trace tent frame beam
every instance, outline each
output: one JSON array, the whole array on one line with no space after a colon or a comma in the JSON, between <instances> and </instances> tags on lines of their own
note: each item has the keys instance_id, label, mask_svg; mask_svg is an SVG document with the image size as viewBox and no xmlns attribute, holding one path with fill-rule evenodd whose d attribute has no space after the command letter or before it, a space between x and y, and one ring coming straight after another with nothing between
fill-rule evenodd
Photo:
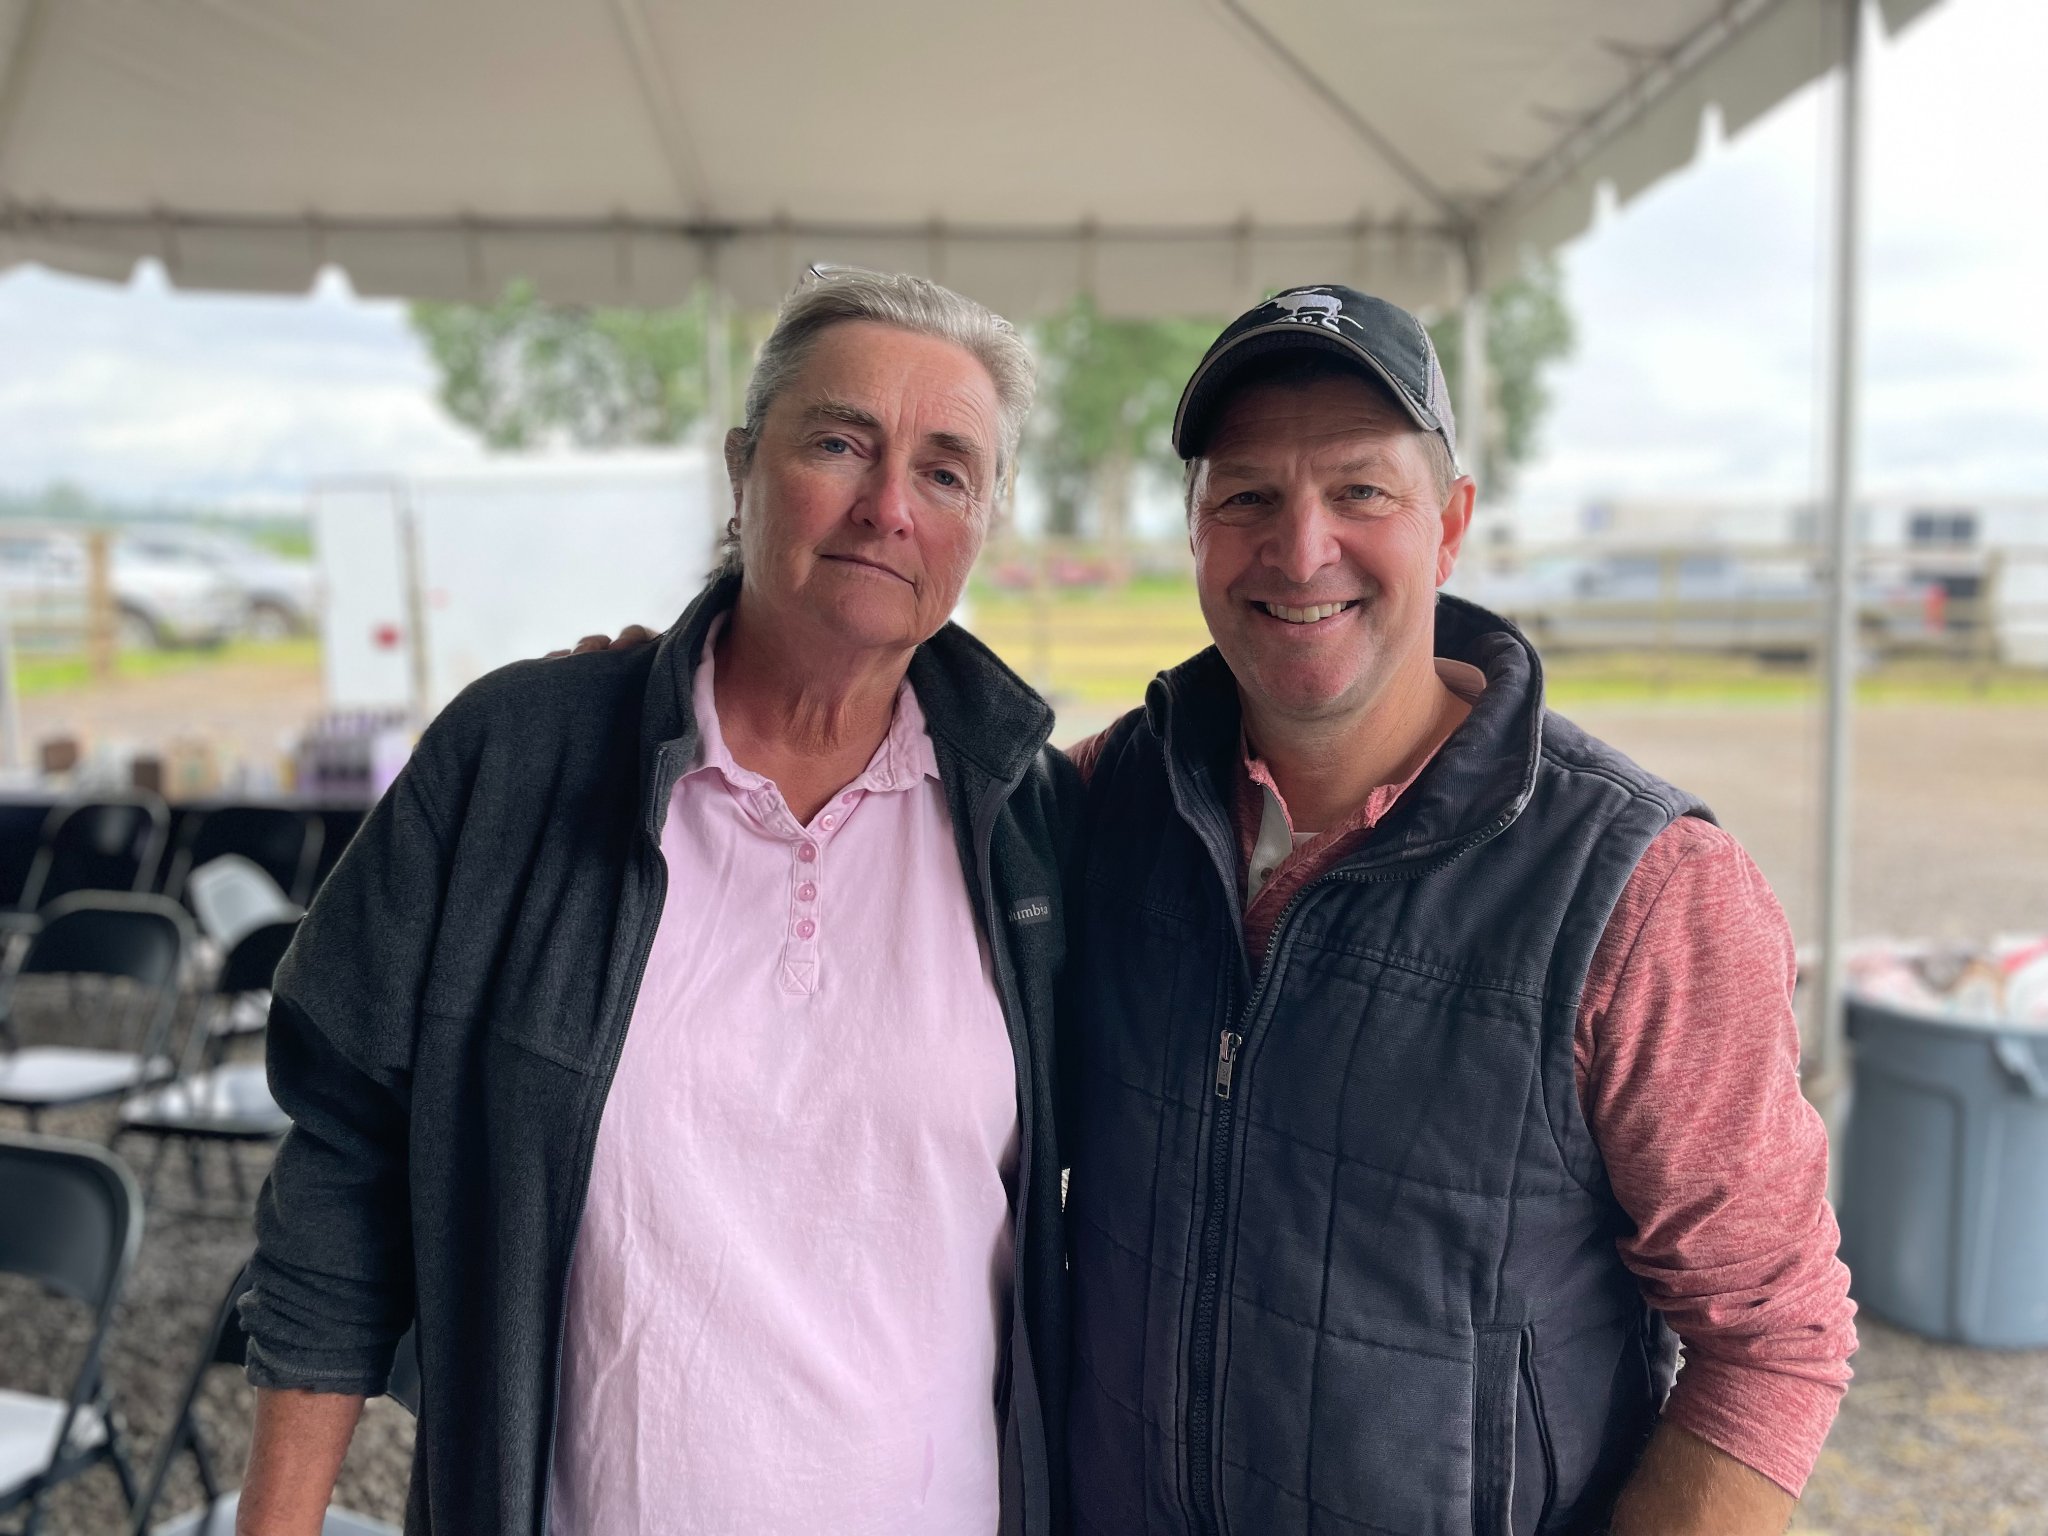
<instances>
[{"instance_id":1,"label":"tent frame beam","mask_svg":"<svg viewBox=\"0 0 2048 1536\"><path fill-rule=\"evenodd\" d=\"M659 53L642 0L611 0L610 11L660 153L669 166L681 204L692 217L702 217L707 211L705 176L687 125L687 116L660 64Z\"/></svg>"},{"instance_id":2,"label":"tent frame beam","mask_svg":"<svg viewBox=\"0 0 2048 1536\"><path fill-rule=\"evenodd\" d=\"M1411 161L1395 143L1370 123L1324 78L1238 0L1221 0L1221 6L1268 56L1304 86L1411 188L1454 226L1464 226L1469 215Z\"/></svg>"},{"instance_id":3,"label":"tent frame beam","mask_svg":"<svg viewBox=\"0 0 2048 1536\"><path fill-rule=\"evenodd\" d=\"M286 214L233 213L164 207L141 211L92 209L0 198L0 235L58 239L68 232L132 230L275 233L304 232L308 238L340 234L561 235L632 235L714 242L752 238L800 238L895 239L930 242L935 232L931 221L887 222L693 219L638 217L332 215L315 210ZM1061 226L947 223L938 230L945 241L1030 243L1145 241L1231 243L1251 239L1342 241L1373 235L1438 243L1448 249L1461 248L1469 232L1464 223L1420 223L1403 219L1355 219L1314 224L1117 225L1086 221Z\"/></svg>"}]
</instances>

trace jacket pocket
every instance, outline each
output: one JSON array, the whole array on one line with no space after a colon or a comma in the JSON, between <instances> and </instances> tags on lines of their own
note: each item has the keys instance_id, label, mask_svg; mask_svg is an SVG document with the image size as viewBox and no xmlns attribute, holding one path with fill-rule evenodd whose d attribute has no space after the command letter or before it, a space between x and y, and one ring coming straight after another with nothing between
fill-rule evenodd
<instances>
[{"instance_id":1,"label":"jacket pocket","mask_svg":"<svg viewBox=\"0 0 2048 1536\"><path fill-rule=\"evenodd\" d=\"M1512 1504L1515 1532L1541 1532L1547 1530L1555 1502L1557 1482L1556 1462L1540 1380L1536 1370L1534 1329L1523 1329L1519 1363L1519 1402L1515 1444L1516 1480Z\"/></svg>"},{"instance_id":2,"label":"jacket pocket","mask_svg":"<svg viewBox=\"0 0 2048 1536\"><path fill-rule=\"evenodd\" d=\"M1513 1536L1538 1530L1552 1495L1548 1447L1533 1368L1530 1331L1527 1327L1482 1326L1476 1330L1474 1364L1474 1416L1472 1438L1472 1528L1475 1536Z\"/></svg>"},{"instance_id":3,"label":"jacket pocket","mask_svg":"<svg viewBox=\"0 0 2048 1536\"><path fill-rule=\"evenodd\" d=\"M537 1058L583 1076L593 1075L595 1044L590 1029L572 1030L558 1017L536 1017L521 1013L492 1014L485 1029L488 1039L515 1048L516 1057Z\"/></svg>"}]
</instances>

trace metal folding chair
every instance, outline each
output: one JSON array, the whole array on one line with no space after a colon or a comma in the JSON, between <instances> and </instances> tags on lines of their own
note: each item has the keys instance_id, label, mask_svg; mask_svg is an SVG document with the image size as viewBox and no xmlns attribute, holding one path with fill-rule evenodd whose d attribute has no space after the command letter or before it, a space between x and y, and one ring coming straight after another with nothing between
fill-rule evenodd
<instances>
[{"instance_id":1,"label":"metal folding chair","mask_svg":"<svg viewBox=\"0 0 2048 1536\"><path fill-rule=\"evenodd\" d=\"M241 1203L232 1214L245 1215L250 1193L234 1148L237 1143L277 1141L291 1125L268 1091L266 1068L260 1063L220 1064L219 1048L233 1031L238 1008L251 998L267 998L273 975L297 927L297 919L265 925L247 934L226 957L212 993L202 1000L188 1037L182 1069L176 1079L128 1098L121 1106L114 1143L131 1134L155 1139L159 1145L144 1183L146 1198L154 1199L161 1166L173 1142L184 1142L190 1153L195 1196L205 1196L199 1148L210 1141L224 1146L230 1178Z\"/></svg>"},{"instance_id":2,"label":"metal folding chair","mask_svg":"<svg viewBox=\"0 0 2048 1536\"><path fill-rule=\"evenodd\" d=\"M69 895L48 906L17 967L0 982L0 1020L9 1020L19 977L40 974L127 980L136 984L125 1026L113 1032L124 1048L53 1046L26 1047L0 1053L0 1106L25 1110L32 1131L47 1109L75 1106L127 1094L173 1074L164 1048L178 1005L178 980L191 929L183 908L160 897L94 892Z\"/></svg>"},{"instance_id":3,"label":"metal folding chair","mask_svg":"<svg viewBox=\"0 0 2048 1536\"><path fill-rule=\"evenodd\" d=\"M51 810L17 907L22 913L33 914L62 896L81 891L149 891L161 864L169 829L169 809L160 796L139 791L61 804Z\"/></svg>"},{"instance_id":4,"label":"metal folding chair","mask_svg":"<svg viewBox=\"0 0 2048 1536\"><path fill-rule=\"evenodd\" d=\"M191 870L226 854L240 855L266 871L290 900L302 907L308 902L324 842L325 827L319 816L277 806L231 805L193 814L183 824L164 885L165 895L182 900Z\"/></svg>"},{"instance_id":5,"label":"metal folding chair","mask_svg":"<svg viewBox=\"0 0 2048 1536\"><path fill-rule=\"evenodd\" d=\"M216 1367L244 1367L248 1342L239 1322L238 1302L250 1283L246 1266L233 1281L216 1315L184 1389L177 1416L158 1453L142 1496L135 1501L128 1536L233 1536L240 1490L223 1487L194 1409L207 1375ZM149 1523L177 1456L190 1452L206 1502L198 1509L150 1529ZM412 1412L418 1412L419 1378L414 1336L410 1330L400 1342L388 1393ZM329 1509L323 1523L323 1536L398 1536L395 1528L345 1510Z\"/></svg>"},{"instance_id":6,"label":"metal folding chair","mask_svg":"<svg viewBox=\"0 0 2048 1536\"><path fill-rule=\"evenodd\" d=\"M24 1276L85 1307L93 1315L92 1333L66 1396L60 1399L0 1388L0 1515L28 1507L22 1536L35 1536L48 1492L106 1461L113 1468L128 1507L134 1507L137 1489L120 1427L103 1383L101 1361L111 1316L139 1246L142 1223L141 1199L127 1168L101 1148L72 1142L0 1135L0 1271Z\"/></svg>"}]
</instances>

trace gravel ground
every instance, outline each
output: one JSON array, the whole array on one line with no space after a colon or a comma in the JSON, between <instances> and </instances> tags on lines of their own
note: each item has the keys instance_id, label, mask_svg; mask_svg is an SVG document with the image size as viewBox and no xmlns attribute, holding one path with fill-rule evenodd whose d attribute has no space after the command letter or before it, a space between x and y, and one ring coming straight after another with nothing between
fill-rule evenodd
<instances>
[{"instance_id":1,"label":"gravel ground","mask_svg":"<svg viewBox=\"0 0 2048 1536\"><path fill-rule=\"evenodd\" d=\"M2039 1536L2048 1530L2048 1351L1993 1352L1931 1343L1867 1317L1858 1320L1862 1347L1854 1362L1856 1376L1795 1520L1794 1530L1806 1536Z\"/></svg>"},{"instance_id":2,"label":"gravel ground","mask_svg":"<svg viewBox=\"0 0 2048 1536\"><path fill-rule=\"evenodd\" d=\"M96 685L30 695L19 702L24 741L33 744L56 734L82 737L89 752L95 744L120 745L139 750L161 750L177 739L202 738L225 759L273 766L308 722L326 708L319 665L299 646L285 646L268 655L262 651L207 661L146 676L118 678Z\"/></svg>"},{"instance_id":3,"label":"gravel ground","mask_svg":"<svg viewBox=\"0 0 2048 1536\"><path fill-rule=\"evenodd\" d=\"M1855 722L1855 772L1851 794L1851 927L1855 933L1978 942L1998 931L2048 931L2048 707L2009 705L1886 705L1860 709ZM1580 724L1703 798L1759 861L1803 942L1815 938L1821 744L1817 712L1802 708L1692 709L1639 707L1575 711Z\"/></svg>"}]
</instances>

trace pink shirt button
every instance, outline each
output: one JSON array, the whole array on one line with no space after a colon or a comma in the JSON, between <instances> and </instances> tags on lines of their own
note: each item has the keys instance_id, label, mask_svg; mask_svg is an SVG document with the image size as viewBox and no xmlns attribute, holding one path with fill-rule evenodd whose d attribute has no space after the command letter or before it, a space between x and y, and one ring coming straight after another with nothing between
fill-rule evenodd
<instances>
[{"instance_id":1,"label":"pink shirt button","mask_svg":"<svg viewBox=\"0 0 2048 1536\"><path fill-rule=\"evenodd\" d=\"M797 857L801 862L810 863L815 862L817 855L817 850L814 844L806 842L801 844L797 851Z\"/></svg>"},{"instance_id":2,"label":"pink shirt button","mask_svg":"<svg viewBox=\"0 0 2048 1536\"><path fill-rule=\"evenodd\" d=\"M842 797L842 804L848 806L854 805L858 797L858 792L847 792Z\"/></svg>"},{"instance_id":3,"label":"pink shirt button","mask_svg":"<svg viewBox=\"0 0 2048 1536\"><path fill-rule=\"evenodd\" d=\"M820 818L820 824L824 830L832 830L837 824L836 814L828 813Z\"/></svg>"},{"instance_id":4,"label":"pink shirt button","mask_svg":"<svg viewBox=\"0 0 2048 1536\"><path fill-rule=\"evenodd\" d=\"M808 940L815 936L816 925L811 919L803 919L796 924L795 931L798 938Z\"/></svg>"},{"instance_id":5,"label":"pink shirt button","mask_svg":"<svg viewBox=\"0 0 2048 1536\"><path fill-rule=\"evenodd\" d=\"M816 900L817 890L813 883L806 882L799 886L796 894L799 901L807 903Z\"/></svg>"}]
</instances>

